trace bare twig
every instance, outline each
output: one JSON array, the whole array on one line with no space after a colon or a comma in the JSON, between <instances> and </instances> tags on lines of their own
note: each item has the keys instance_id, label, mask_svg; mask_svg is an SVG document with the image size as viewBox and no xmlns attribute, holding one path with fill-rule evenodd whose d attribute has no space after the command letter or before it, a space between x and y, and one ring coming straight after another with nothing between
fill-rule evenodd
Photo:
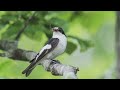
<instances>
[{"instance_id":1,"label":"bare twig","mask_svg":"<svg viewBox=\"0 0 120 90\"><path fill-rule=\"evenodd\" d=\"M37 12L36 10L32 15L32 16L29 17L24 23L24 25L19 31L15 38L15 40L17 40L18 41L21 36L22 33L24 32L30 21L34 16Z\"/></svg>"}]
</instances>

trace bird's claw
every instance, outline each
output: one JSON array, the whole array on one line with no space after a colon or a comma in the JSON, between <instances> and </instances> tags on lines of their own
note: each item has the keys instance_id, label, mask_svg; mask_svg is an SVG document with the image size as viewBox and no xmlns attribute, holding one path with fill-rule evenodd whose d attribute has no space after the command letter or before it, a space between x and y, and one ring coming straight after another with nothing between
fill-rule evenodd
<instances>
[{"instance_id":1,"label":"bird's claw","mask_svg":"<svg viewBox=\"0 0 120 90\"><path fill-rule=\"evenodd\" d=\"M56 60L52 60L52 62L56 63L60 63L60 61Z\"/></svg>"}]
</instances>

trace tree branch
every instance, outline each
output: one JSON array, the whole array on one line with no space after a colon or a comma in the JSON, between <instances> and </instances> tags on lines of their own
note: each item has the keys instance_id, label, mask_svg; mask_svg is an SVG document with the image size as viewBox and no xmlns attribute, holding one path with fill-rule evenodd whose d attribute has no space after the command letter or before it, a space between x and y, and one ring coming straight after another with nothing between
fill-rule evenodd
<instances>
[{"instance_id":1,"label":"tree branch","mask_svg":"<svg viewBox=\"0 0 120 90\"><path fill-rule=\"evenodd\" d=\"M24 23L24 25L19 31L15 38L15 40L17 40L18 41L21 36L21 35L25 30L29 23L32 18L33 18L37 11L36 11L32 14L33 15L29 17Z\"/></svg>"},{"instance_id":2,"label":"tree branch","mask_svg":"<svg viewBox=\"0 0 120 90\"><path fill-rule=\"evenodd\" d=\"M0 49L5 51L9 51L11 49L12 50L17 48L18 44L18 42L16 41L10 41L4 40L0 40Z\"/></svg>"},{"instance_id":3,"label":"tree branch","mask_svg":"<svg viewBox=\"0 0 120 90\"><path fill-rule=\"evenodd\" d=\"M5 57L6 56L5 53L0 53L0 57Z\"/></svg>"},{"instance_id":4,"label":"tree branch","mask_svg":"<svg viewBox=\"0 0 120 90\"><path fill-rule=\"evenodd\" d=\"M76 72L80 70L79 69L75 67L67 65L64 65L57 61L57 62L53 60L47 59L49 60L43 60L41 63L42 65L45 69L46 70L51 72L52 74L53 75L58 76L62 76L66 79L77 79L76 73L78 73Z\"/></svg>"},{"instance_id":5,"label":"tree branch","mask_svg":"<svg viewBox=\"0 0 120 90\"><path fill-rule=\"evenodd\" d=\"M51 75L60 76L64 76L65 79L69 79L67 78L72 79L77 79L76 73L78 73L76 72L80 70L79 69L75 67L67 65L64 65L59 62L55 60L54 60L46 59L48 60L44 60L40 62L40 63L46 71L50 72L53 74ZM6 53L0 53L0 56L5 57L7 57L13 60L28 61L32 60L35 56L37 53L32 51L22 50L24 49L11 48L8 52L8 49ZM3 45L2 43L5 41L3 41L1 42L0 41L0 45L3 47L0 47L0 49L6 50L9 45L4 46L6 47L2 46ZM9 44L8 40L7 42L6 40L5 43L6 41L8 45Z\"/></svg>"}]
</instances>

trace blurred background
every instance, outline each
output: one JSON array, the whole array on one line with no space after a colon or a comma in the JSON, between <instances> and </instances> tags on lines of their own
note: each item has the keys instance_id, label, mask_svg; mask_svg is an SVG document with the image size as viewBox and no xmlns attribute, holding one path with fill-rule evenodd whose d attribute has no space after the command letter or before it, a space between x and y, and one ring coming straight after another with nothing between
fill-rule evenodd
<instances>
[{"instance_id":1,"label":"blurred background","mask_svg":"<svg viewBox=\"0 0 120 90\"><path fill-rule=\"evenodd\" d=\"M104 79L109 78L113 79L116 78L115 67L116 69L116 65L115 44L115 31L116 13L113 11L0 11L0 40L17 41L18 41L18 48L37 52L41 49L48 39L51 38L52 34L50 30L50 25L62 27L68 37L68 45L66 50L65 53L55 59L59 59L61 63L67 65L71 65L79 68L80 71L78 71L77 75L79 79ZM3 79L56 79L60 79L64 77L60 76L54 76L49 72L45 71L41 65L37 66L30 75L29 77L25 77L21 72L30 64L27 62L10 59L1 55L0 56L0 78ZM0 46L0 53L3 53L7 51L3 50ZM18 34L20 34L19 36L18 38Z\"/></svg>"}]
</instances>

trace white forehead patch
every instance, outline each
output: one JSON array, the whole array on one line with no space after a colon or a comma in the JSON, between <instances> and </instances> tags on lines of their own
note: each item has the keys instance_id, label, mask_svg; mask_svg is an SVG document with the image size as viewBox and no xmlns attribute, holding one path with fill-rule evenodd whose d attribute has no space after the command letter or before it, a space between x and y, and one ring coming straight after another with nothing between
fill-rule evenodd
<instances>
[{"instance_id":1,"label":"white forehead patch","mask_svg":"<svg viewBox=\"0 0 120 90\"><path fill-rule=\"evenodd\" d=\"M54 27L54 29L60 29L58 27Z\"/></svg>"}]
</instances>

